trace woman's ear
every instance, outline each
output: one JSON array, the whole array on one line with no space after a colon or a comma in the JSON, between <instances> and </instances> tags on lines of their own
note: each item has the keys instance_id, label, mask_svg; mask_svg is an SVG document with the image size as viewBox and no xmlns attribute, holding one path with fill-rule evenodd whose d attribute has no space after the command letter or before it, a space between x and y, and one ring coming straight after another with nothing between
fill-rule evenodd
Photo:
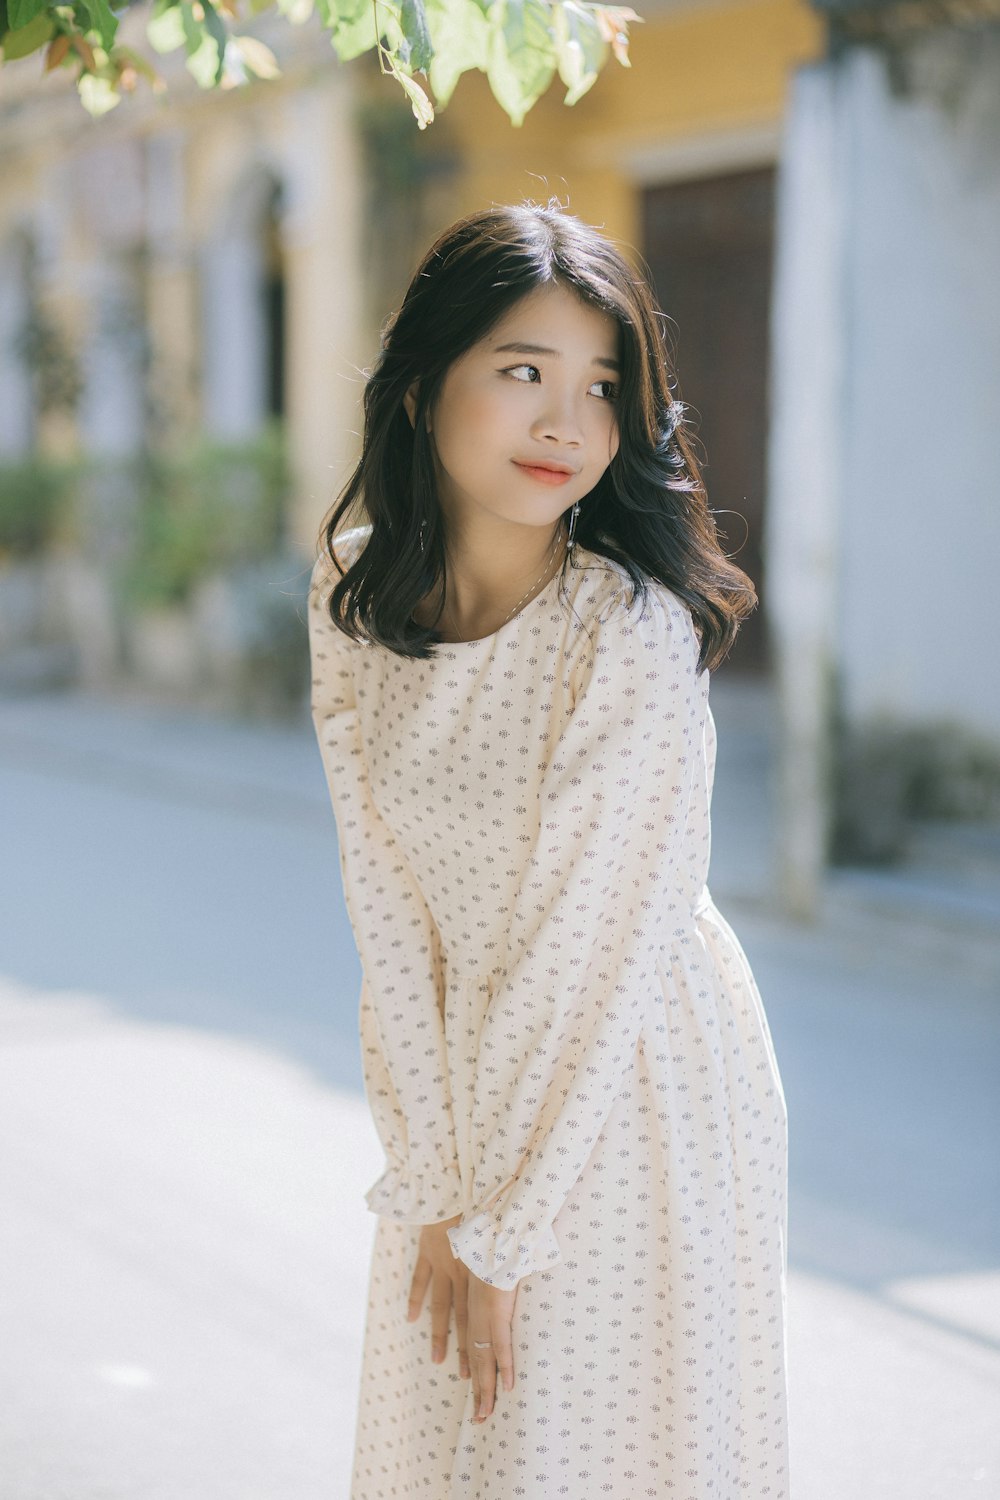
<instances>
[{"instance_id":1,"label":"woman's ear","mask_svg":"<svg viewBox=\"0 0 1000 1500\"><path fill-rule=\"evenodd\" d=\"M413 382L407 390L403 398L403 403L412 427L415 427L416 398L417 394L418 386L417 382Z\"/></svg>"},{"instance_id":2,"label":"woman's ear","mask_svg":"<svg viewBox=\"0 0 1000 1500\"><path fill-rule=\"evenodd\" d=\"M416 411L416 405L419 387L419 381L414 381L407 390L403 398L403 403L411 424L415 429ZM425 427L427 431L431 431L431 421L429 410L425 415Z\"/></svg>"}]
</instances>

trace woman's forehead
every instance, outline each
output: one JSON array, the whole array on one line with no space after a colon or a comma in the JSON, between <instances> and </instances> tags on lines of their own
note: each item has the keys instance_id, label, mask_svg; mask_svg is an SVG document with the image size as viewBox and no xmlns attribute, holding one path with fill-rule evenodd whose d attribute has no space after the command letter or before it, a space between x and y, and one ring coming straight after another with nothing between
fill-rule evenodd
<instances>
[{"instance_id":1,"label":"woman's forehead","mask_svg":"<svg viewBox=\"0 0 1000 1500\"><path fill-rule=\"evenodd\" d=\"M540 352L562 353L561 345L570 341L583 340L594 344L594 354L617 352L620 339L620 324L611 314L591 304L571 288L555 283L534 289L519 299L478 343L479 350L488 352L515 340L532 345Z\"/></svg>"}]
</instances>

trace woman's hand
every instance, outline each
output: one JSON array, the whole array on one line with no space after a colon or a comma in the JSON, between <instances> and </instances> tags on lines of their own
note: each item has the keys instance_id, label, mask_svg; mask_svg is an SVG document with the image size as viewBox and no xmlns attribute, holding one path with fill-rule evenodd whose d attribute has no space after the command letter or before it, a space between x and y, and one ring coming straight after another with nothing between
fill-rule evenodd
<instances>
[{"instance_id":1,"label":"woman's hand","mask_svg":"<svg viewBox=\"0 0 1000 1500\"><path fill-rule=\"evenodd\" d=\"M454 1300L456 1316L456 1335L461 1377L469 1378L470 1370L467 1343L468 1310L467 1305L469 1272L463 1263L454 1257L446 1232L448 1228L461 1222L461 1214L447 1220L421 1227L418 1248L418 1256L411 1283L407 1316L407 1321L415 1321L420 1313L427 1288L431 1285L432 1360L438 1364L446 1358L451 1306Z\"/></svg>"},{"instance_id":2,"label":"woman's hand","mask_svg":"<svg viewBox=\"0 0 1000 1500\"><path fill-rule=\"evenodd\" d=\"M505 1390L512 1390L514 1382L514 1372L512 1342L512 1326L518 1286L510 1290L499 1290L480 1280L473 1272L468 1271L468 1347L472 1370L475 1422L483 1422L494 1410L498 1366ZM491 1347L476 1348L477 1343L487 1344Z\"/></svg>"},{"instance_id":3,"label":"woman's hand","mask_svg":"<svg viewBox=\"0 0 1000 1500\"><path fill-rule=\"evenodd\" d=\"M512 1390L514 1381L512 1326L518 1287L506 1292L486 1284L453 1255L446 1229L461 1222L461 1214L453 1218L420 1228L417 1261L410 1287L407 1321L414 1321L419 1316L427 1288L431 1285L432 1360L438 1364L446 1358L451 1306L454 1300L460 1376L473 1379L474 1422L484 1422L494 1410L498 1368L505 1390ZM475 1348L476 1342L489 1347Z\"/></svg>"}]
</instances>

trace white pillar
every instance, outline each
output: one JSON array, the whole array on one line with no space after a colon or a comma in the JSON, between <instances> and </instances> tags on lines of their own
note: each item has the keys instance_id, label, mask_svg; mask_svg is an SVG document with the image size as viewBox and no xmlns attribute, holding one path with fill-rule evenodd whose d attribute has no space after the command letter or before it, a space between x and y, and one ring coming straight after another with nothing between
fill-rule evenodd
<instances>
[{"instance_id":1,"label":"white pillar","mask_svg":"<svg viewBox=\"0 0 1000 1500\"><path fill-rule=\"evenodd\" d=\"M30 367L18 347L18 341L31 307L29 271L30 241L24 233L15 233L0 252L0 454L11 457L26 455L33 448L35 432L33 385Z\"/></svg>"},{"instance_id":2,"label":"white pillar","mask_svg":"<svg viewBox=\"0 0 1000 1500\"><path fill-rule=\"evenodd\" d=\"M288 432L297 499L290 530L295 540L311 553L319 523L345 481L359 454L364 367L378 353L378 330L365 327L366 270L363 258L363 168L355 119L356 77L350 68L340 68L289 98L286 113L288 151L286 216L284 222L287 280L288 363L287 368Z\"/></svg>"},{"instance_id":3,"label":"white pillar","mask_svg":"<svg viewBox=\"0 0 1000 1500\"><path fill-rule=\"evenodd\" d=\"M771 331L772 349L767 514L765 532L771 629L779 700L778 817L779 896L787 913L807 920L818 914L827 855L831 803L830 762L836 666L837 545L845 353L845 224L849 182L845 163L846 136L836 64L819 63L801 68L792 78L778 180L776 254Z\"/></svg>"},{"instance_id":4,"label":"white pillar","mask_svg":"<svg viewBox=\"0 0 1000 1500\"><path fill-rule=\"evenodd\" d=\"M270 194L277 178L268 166L256 162L223 208L217 230L201 251L201 297L203 424L209 436L237 441L256 437L267 415L268 328L265 289L265 228Z\"/></svg>"},{"instance_id":5,"label":"white pillar","mask_svg":"<svg viewBox=\"0 0 1000 1500\"><path fill-rule=\"evenodd\" d=\"M203 421L207 433L216 438L238 440L256 436L266 415L266 314L263 283L263 249L260 236L244 231L213 240L202 252L201 295Z\"/></svg>"},{"instance_id":6,"label":"white pillar","mask_svg":"<svg viewBox=\"0 0 1000 1500\"><path fill-rule=\"evenodd\" d=\"M124 456L141 450L145 435L145 369L147 336L139 272L127 255L109 247L87 268L86 282L93 315L83 353L85 382L80 411L80 422L85 446L88 452Z\"/></svg>"}]
</instances>

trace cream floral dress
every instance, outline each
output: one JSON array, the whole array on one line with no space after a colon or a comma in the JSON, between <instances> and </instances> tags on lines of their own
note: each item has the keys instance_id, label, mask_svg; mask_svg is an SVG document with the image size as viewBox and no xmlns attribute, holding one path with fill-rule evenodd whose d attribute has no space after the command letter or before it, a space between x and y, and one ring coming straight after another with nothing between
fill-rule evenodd
<instances>
[{"instance_id":1,"label":"cream floral dress","mask_svg":"<svg viewBox=\"0 0 1000 1500\"><path fill-rule=\"evenodd\" d=\"M557 576L496 634L438 646L435 660L406 659L337 631L325 608L336 570L318 557L309 600L313 716L336 818L343 889L363 970L359 1011L365 1090L387 1163L365 1200L379 1217L372 1259L351 1500L787 1500L787 1114L762 1000L741 946L707 889L715 734L690 611L669 589L652 581L644 607L621 566L579 546L564 598ZM515 1382L482 1425L473 1424L472 1381L460 1376L453 1324L445 1364L430 1362L430 1305L413 1324L405 1318L420 1226L462 1214L448 1234L454 1254L490 1285L518 1289L513 1324ZM337 556L348 566L369 534L359 526L337 537Z\"/></svg>"}]
</instances>

